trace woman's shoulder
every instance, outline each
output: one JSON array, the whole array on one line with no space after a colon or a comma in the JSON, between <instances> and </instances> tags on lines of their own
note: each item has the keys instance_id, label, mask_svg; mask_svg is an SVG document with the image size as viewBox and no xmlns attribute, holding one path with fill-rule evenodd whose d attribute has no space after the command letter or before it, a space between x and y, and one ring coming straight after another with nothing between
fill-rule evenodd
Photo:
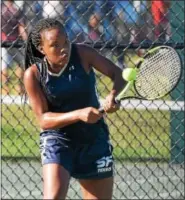
<instances>
[{"instance_id":1,"label":"woman's shoulder","mask_svg":"<svg viewBox=\"0 0 185 200\"><path fill-rule=\"evenodd\" d=\"M39 81L39 72L36 64L31 65L29 68L28 67L24 73L24 79L37 78Z\"/></svg>"},{"instance_id":2,"label":"woman's shoulder","mask_svg":"<svg viewBox=\"0 0 185 200\"><path fill-rule=\"evenodd\" d=\"M92 47L86 44L76 44L76 48L79 56L81 60L81 62L88 73L89 71L89 70L92 66L93 60L96 59L97 59L98 52Z\"/></svg>"},{"instance_id":3,"label":"woman's shoulder","mask_svg":"<svg viewBox=\"0 0 185 200\"><path fill-rule=\"evenodd\" d=\"M86 55L90 55L89 54L94 52L95 51L96 51L94 48L87 44L79 43L75 43L76 48L79 54L83 56L84 58Z\"/></svg>"}]
</instances>

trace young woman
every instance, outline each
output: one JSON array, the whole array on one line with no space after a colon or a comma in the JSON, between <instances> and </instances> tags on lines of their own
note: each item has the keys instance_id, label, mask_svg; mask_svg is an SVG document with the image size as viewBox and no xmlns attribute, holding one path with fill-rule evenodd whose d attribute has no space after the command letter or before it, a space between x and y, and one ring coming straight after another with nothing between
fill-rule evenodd
<instances>
[{"instance_id":1,"label":"young woman","mask_svg":"<svg viewBox=\"0 0 185 200\"><path fill-rule=\"evenodd\" d=\"M114 98L124 84L120 69L92 48L88 46L80 44L71 44L68 39L63 26L60 22L54 19L45 19L38 22L29 35L27 42L25 57L25 68L24 81L25 87L32 109L35 114L41 128L40 139L40 146L43 169L44 191L44 199L65 199L67 192L69 181L71 176L78 179L81 186L84 199L111 199L113 184L113 168L112 147L109 141L109 132L107 126L104 121L102 113L98 112L99 104L95 84L95 76L92 67L111 78L114 84L112 89L106 99L104 105L104 110L108 113L114 112L118 109L114 102Z\"/></svg>"}]
</instances>

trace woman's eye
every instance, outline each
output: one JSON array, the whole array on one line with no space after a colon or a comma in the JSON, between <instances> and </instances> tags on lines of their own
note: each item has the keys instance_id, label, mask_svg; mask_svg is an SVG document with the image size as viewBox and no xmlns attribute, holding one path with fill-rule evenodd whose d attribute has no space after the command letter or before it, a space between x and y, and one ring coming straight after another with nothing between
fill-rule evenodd
<instances>
[{"instance_id":1,"label":"woman's eye","mask_svg":"<svg viewBox=\"0 0 185 200\"><path fill-rule=\"evenodd\" d=\"M51 47L53 47L58 48L59 46L59 44L52 44Z\"/></svg>"}]
</instances>

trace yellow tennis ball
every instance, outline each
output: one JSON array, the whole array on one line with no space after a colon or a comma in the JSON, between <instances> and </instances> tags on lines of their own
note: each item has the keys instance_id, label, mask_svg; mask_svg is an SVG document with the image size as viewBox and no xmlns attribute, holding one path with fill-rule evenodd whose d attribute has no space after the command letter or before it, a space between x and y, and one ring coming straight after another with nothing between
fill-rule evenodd
<instances>
[{"instance_id":1,"label":"yellow tennis ball","mask_svg":"<svg viewBox=\"0 0 185 200\"><path fill-rule=\"evenodd\" d=\"M126 68L123 70L122 77L125 79L123 80L130 81L135 80L136 79L136 75L137 73L135 68Z\"/></svg>"}]
</instances>

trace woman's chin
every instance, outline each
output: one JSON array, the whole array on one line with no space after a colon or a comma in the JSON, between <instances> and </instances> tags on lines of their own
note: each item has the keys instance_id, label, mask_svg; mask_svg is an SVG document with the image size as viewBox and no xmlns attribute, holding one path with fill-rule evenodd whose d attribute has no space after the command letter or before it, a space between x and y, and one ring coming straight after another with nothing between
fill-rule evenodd
<instances>
[{"instance_id":1,"label":"woman's chin","mask_svg":"<svg viewBox=\"0 0 185 200\"><path fill-rule=\"evenodd\" d=\"M65 66L68 62L68 59L65 59L59 62L60 67L61 66Z\"/></svg>"},{"instance_id":2,"label":"woman's chin","mask_svg":"<svg viewBox=\"0 0 185 200\"><path fill-rule=\"evenodd\" d=\"M58 65L60 67L62 67L66 65L68 63L63 61L61 62L59 62Z\"/></svg>"}]
</instances>

